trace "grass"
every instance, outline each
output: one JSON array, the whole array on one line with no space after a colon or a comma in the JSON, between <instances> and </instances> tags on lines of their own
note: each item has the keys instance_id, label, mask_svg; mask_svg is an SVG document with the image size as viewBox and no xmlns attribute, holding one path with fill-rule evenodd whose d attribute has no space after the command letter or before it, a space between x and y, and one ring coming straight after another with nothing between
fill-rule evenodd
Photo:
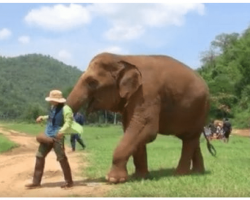
<instances>
[{"instance_id":1,"label":"grass","mask_svg":"<svg viewBox=\"0 0 250 200\"><path fill-rule=\"evenodd\" d=\"M179 161L181 150L181 141L176 138L169 136L164 136L158 135L156 141L147 145L148 155L148 164L151 174L151 178L147 180L137 180L130 178L128 182L123 184L114 185L114 189L108 192L105 196L120 197L250 197L250 188L248 183L250 182L250 167L249 138L232 135L228 144L218 141L212 141L213 144L217 151L217 157L215 158L210 155L206 147L205 139L201 137L201 146L207 172L203 175L191 175L179 177L172 176L173 172ZM121 127L117 126L101 127L92 127L86 126L83 138L87 146L86 150L88 157L83 157L83 162L88 162L88 167L83 170L84 175L91 179L104 179L111 166L113 151L121 138L123 134ZM18 130L20 127L22 131L32 134L41 127L37 125L21 125L14 124L5 126ZM127 165L130 176L134 171L134 166L131 158Z\"/></svg>"},{"instance_id":2,"label":"grass","mask_svg":"<svg viewBox=\"0 0 250 200\"><path fill-rule=\"evenodd\" d=\"M15 143L11 141L6 137L0 133L0 153L5 152L12 149L13 148L17 147L18 145Z\"/></svg>"},{"instance_id":3,"label":"grass","mask_svg":"<svg viewBox=\"0 0 250 200\"><path fill-rule=\"evenodd\" d=\"M148 163L151 176L150 180L139 180L131 179L127 183L114 186L116 188L107 193L107 196L118 197L250 197L250 188L248 184L250 180L250 165L249 142L248 138L233 135L228 144L217 141L212 142L217 151L217 157L215 158L210 155L206 147L205 139L201 138L201 147L205 162L206 170L205 175L192 175L180 177L172 176L174 169L178 163L181 151L181 141L176 138L169 136L163 136L159 135L155 142L148 144L147 148L148 152ZM85 131L84 138L87 144L88 151L92 154L87 158L90 164L85 173L89 178L96 179L103 179L110 168L112 160L113 151L123 134L120 127L109 127L103 128L85 127ZM131 158L128 163L128 171L130 176L134 171L134 166Z\"/></svg>"}]
</instances>

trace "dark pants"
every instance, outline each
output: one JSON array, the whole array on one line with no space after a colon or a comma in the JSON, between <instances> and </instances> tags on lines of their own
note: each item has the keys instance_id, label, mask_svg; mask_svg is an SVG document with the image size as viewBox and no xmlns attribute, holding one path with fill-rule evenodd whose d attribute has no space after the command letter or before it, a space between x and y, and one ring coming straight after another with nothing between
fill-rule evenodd
<instances>
[{"instance_id":1,"label":"dark pants","mask_svg":"<svg viewBox=\"0 0 250 200\"><path fill-rule=\"evenodd\" d=\"M57 161L61 161L62 160L66 157L65 153L64 144L64 137L59 140L57 140L53 143L55 144L48 144L40 143L36 156L40 158L45 158L49 152L50 152L53 148L55 152L57 157Z\"/></svg>"},{"instance_id":2,"label":"dark pants","mask_svg":"<svg viewBox=\"0 0 250 200\"><path fill-rule=\"evenodd\" d=\"M75 133L76 134L71 134L71 137L70 138L72 150L75 151L76 141L84 148L85 148L85 145L79 134Z\"/></svg>"},{"instance_id":3,"label":"dark pants","mask_svg":"<svg viewBox=\"0 0 250 200\"><path fill-rule=\"evenodd\" d=\"M230 129L229 131L226 130L224 134L224 137L228 139L231 132L230 133Z\"/></svg>"}]
</instances>

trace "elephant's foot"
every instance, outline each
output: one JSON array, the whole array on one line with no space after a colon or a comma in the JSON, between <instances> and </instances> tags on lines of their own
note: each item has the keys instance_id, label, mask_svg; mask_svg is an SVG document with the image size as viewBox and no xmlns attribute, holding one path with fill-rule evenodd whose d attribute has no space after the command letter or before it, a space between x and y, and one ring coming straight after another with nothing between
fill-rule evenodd
<instances>
[{"instance_id":1,"label":"elephant's foot","mask_svg":"<svg viewBox=\"0 0 250 200\"><path fill-rule=\"evenodd\" d=\"M199 174L204 174L205 173L205 169L200 167L201 168L194 168L192 169L192 173Z\"/></svg>"},{"instance_id":2,"label":"elephant's foot","mask_svg":"<svg viewBox=\"0 0 250 200\"><path fill-rule=\"evenodd\" d=\"M192 169L192 173L196 173L201 174L205 173L205 169L204 164L203 157L201 153L200 147L199 147L195 150L192 160L192 165L193 163Z\"/></svg>"},{"instance_id":3,"label":"elephant's foot","mask_svg":"<svg viewBox=\"0 0 250 200\"><path fill-rule=\"evenodd\" d=\"M127 171L128 170L115 167L112 167L111 171L107 174L106 179L108 182L113 183L123 183L127 181L128 177Z\"/></svg>"},{"instance_id":4,"label":"elephant's foot","mask_svg":"<svg viewBox=\"0 0 250 200\"><path fill-rule=\"evenodd\" d=\"M183 168L179 167L175 170L174 175L176 176L189 175L191 172L191 170L187 168Z\"/></svg>"},{"instance_id":5,"label":"elephant's foot","mask_svg":"<svg viewBox=\"0 0 250 200\"><path fill-rule=\"evenodd\" d=\"M192 173L203 174L205 173L205 169L202 157L201 156L201 160L197 161L198 160L193 160L193 162Z\"/></svg>"},{"instance_id":6,"label":"elephant's foot","mask_svg":"<svg viewBox=\"0 0 250 200\"><path fill-rule=\"evenodd\" d=\"M140 170L142 171L137 170L136 171L132 176L137 179L147 179L149 177L149 173L148 170L142 170L144 171Z\"/></svg>"}]
</instances>

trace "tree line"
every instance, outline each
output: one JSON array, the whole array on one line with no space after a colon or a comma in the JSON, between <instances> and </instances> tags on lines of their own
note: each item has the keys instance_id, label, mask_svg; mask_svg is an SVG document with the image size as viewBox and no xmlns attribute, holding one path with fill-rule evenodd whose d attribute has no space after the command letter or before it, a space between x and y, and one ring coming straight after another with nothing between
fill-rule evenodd
<instances>
[{"instance_id":1,"label":"tree line","mask_svg":"<svg viewBox=\"0 0 250 200\"><path fill-rule=\"evenodd\" d=\"M224 117L231 118L235 125L242 128L244 127L248 127L250 118L249 115L250 107L250 103L249 99L250 95L250 27L249 27L241 33L228 33L230 34L223 33L215 37L215 38L211 43L209 49L201 54L201 58L202 66L197 71L205 80L208 85L210 92L211 107L210 114L210 119L220 119Z\"/></svg>"},{"instance_id":2,"label":"tree line","mask_svg":"<svg viewBox=\"0 0 250 200\"><path fill-rule=\"evenodd\" d=\"M50 105L45 101L45 99L51 89L60 89L66 98L67 96L83 72L76 67L67 65L51 57L39 54L29 54L16 57L6 57L0 56L0 120L9 120L34 122L37 116L47 114ZM100 111L96 113L93 113L86 117L87 123L116 123L121 119L120 115L105 111ZM85 114L85 110L83 109L80 111Z\"/></svg>"}]
</instances>

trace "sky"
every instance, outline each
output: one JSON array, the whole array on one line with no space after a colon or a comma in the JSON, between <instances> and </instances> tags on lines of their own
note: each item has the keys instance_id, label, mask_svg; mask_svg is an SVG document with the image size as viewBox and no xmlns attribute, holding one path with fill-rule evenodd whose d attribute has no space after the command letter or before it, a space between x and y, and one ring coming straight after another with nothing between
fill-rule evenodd
<instances>
[{"instance_id":1,"label":"sky","mask_svg":"<svg viewBox=\"0 0 250 200\"><path fill-rule=\"evenodd\" d=\"M234 32L241 33L250 26L250 3L171 3L167 4L163 3L74 3L4 3L0 2L0 56L11 57L28 54L36 53L50 56L69 65L75 66L82 70L86 69L91 59L97 54L103 52L108 52L120 54L167 55L179 60L194 69L201 67L200 59L202 52L209 50L210 44L215 38L219 34L225 33L229 34Z\"/></svg>"}]
</instances>

